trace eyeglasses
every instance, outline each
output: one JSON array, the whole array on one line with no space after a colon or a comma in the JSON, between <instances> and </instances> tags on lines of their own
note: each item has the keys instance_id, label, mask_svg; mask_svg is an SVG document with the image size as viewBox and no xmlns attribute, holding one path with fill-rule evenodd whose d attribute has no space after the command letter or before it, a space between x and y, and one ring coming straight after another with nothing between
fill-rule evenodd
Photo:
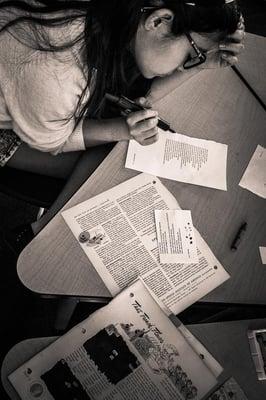
<instances>
[{"instance_id":1,"label":"eyeglasses","mask_svg":"<svg viewBox=\"0 0 266 400\"><path fill-rule=\"evenodd\" d=\"M190 56L183 64L183 68L185 69L189 69L197 66L204 63L206 60L206 55L200 51L200 50L194 41L189 33L185 33L185 34L190 44L194 50L196 54L196 56L192 57Z\"/></svg>"},{"instance_id":2,"label":"eyeglasses","mask_svg":"<svg viewBox=\"0 0 266 400\"><path fill-rule=\"evenodd\" d=\"M193 48L197 56L193 57L189 57L183 64L183 68L185 69L189 69L197 66L204 63L206 60L206 55L200 51L200 50L188 32L185 33L185 34L190 44ZM154 6L152 7L142 7L141 9L141 13L145 13L156 9L160 9L162 7L158 6L159 7Z\"/></svg>"}]
</instances>

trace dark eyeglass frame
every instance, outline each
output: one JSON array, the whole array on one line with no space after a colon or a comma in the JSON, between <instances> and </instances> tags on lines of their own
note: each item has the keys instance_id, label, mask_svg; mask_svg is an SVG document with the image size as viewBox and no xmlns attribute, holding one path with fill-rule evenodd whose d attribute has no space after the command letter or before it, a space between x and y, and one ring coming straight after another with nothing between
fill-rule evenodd
<instances>
[{"instance_id":1,"label":"dark eyeglass frame","mask_svg":"<svg viewBox=\"0 0 266 400\"><path fill-rule=\"evenodd\" d=\"M202 53L191 36L187 31L185 34L185 35L196 54L196 56L194 57L189 57L183 64L183 68L186 69L190 69L199 65L203 64L206 60L206 54ZM191 61L193 61L193 62L190 66Z\"/></svg>"}]
</instances>

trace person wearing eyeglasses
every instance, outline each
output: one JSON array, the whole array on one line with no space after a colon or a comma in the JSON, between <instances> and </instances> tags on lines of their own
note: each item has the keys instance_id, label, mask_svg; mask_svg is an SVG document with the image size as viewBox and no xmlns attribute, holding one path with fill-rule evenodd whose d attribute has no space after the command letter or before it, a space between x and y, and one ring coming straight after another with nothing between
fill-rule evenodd
<instances>
[{"instance_id":1,"label":"person wearing eyeglasses","mask_svg":"<svg viewBox=\"0 0 266 400\"><path fill-rule=\"evenodd\" d=\"M69 187L77 187L74 183L78 175L75 168L83 164L88 166L93 160L91 147L107 143L134 139L144 146L154 143L158 137L158 112L151 107L153 101L203 68L218 68L233 65L238 61L238 54L243 50L244 22L237 0L129 0L33 1L0 1L0 164L43 174L64 176L69 178ZM123 95L136 100L144 109L123 117L111 113L103 100L107 92L113 95ZM38 229L41 220L32 226L34 232Z\"/></svg>"}]
</instances>

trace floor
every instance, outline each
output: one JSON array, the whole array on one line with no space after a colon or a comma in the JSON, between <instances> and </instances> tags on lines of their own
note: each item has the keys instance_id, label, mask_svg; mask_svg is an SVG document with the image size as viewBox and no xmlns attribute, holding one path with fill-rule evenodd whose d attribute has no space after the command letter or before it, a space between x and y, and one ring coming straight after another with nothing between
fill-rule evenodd
<instances>
[{"instance_id":1,"label":"floor","mask_svg":"<svg viewBox=\"0 0 266 400\"><path fill-rule=\"evenodd\" d=\"M1 336L0 361L0 365L7 351L16 343L26 338L55 335L63 333L55 330L54 325L56 313L57 299L43 299L27 291L19 281L16 274L16 258L7 250L0 239L0 263L2 271L2 278L0 282L1 303L0 307L1 313L0 338ZM232 306L216 305L215 309L211 305L198 303L189 308L179 315L180 319L185 323L212 322L220 320L225 320L242 319L266 317L266 307L262 306ZM0 212L1 230L10 229L24 223L30 222L36 219L38 208L24 202L10 197L0 192ZM265 23L266 13L266 0L242 0L243 7L247 31L266 36L266 27ZM68 328L85 318L92 312L102 305L98 304L80 303L77 308L71 320ZM7 398L2 388L0 388L0 399L3 400Z\"/></svg>"}]
</instances>

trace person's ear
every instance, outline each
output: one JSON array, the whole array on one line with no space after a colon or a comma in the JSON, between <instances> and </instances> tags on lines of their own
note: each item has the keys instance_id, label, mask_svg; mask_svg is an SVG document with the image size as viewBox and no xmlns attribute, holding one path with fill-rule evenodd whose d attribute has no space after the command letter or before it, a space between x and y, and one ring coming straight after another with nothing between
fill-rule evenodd
<instances>
[{"instance_id":1,"label":"person's ear","mask_svg":"<svg viewBox=\"0 0 266 400\"><path fill-rule=\"evenodd\" d=\"M144 26L147 31L156 30L164 31L166 32L171 30L172 23L174 18L174 13L170 10L165 8L161 8L163 9L156 10L150 15L147 18L144 23Z\"/></svg>"}]
</instances>

